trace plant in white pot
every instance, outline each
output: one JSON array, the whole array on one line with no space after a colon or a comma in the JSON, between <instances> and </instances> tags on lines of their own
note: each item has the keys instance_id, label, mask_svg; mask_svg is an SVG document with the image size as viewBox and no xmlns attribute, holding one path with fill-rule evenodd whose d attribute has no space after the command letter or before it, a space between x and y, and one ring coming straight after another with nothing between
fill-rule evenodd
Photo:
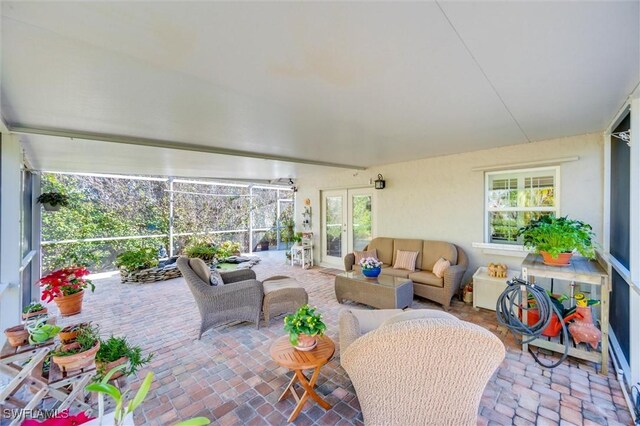
<instances>
[{"instance_id":1,"label":"plant in white pot","mask_svg":"<svg viewBox=\"0 0 640 426\"><path fill-rule=\"evenodd\" d=\"M519 229L518 236L522 236L525 248L534 250L542 255L545 264L556 266L568 265L574 251L578 252L583 256L591 259L595 258L595 248L592 240L594 236L591 225L577 220L568 219L568 217L556 217L552 215L547 215L533 221L527 226Z\"/></svg>"},{"instance_id":2,"label":"plant in white pot","mask_svg":"<svg viewBox=\"0 0 640 426\"><path fill-rule=\"evenodd\" d=\"M65 207L69 205L69 201L68 196L62 193L53 191L43 193L37 198L37 202L43 205L44 209L47 211L58 211L61 207Z\"/></svg>"}]
</instances>

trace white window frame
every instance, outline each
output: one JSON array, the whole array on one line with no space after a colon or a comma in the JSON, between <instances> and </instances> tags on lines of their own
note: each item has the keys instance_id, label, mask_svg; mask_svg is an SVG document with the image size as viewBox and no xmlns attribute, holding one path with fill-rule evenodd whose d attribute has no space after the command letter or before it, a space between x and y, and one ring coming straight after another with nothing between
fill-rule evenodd
<instances>
[{"instance_id":1,"label":"white window frame","mask_svg":"<svg viewBox=\"0 0 640 426\"><path fill-rule=\"evenodd\" d=\"M557 217L560 216L561 207L561 180L560 165L555 166L550 166L514 169L485 172L484 191L484 207L483 211L484 219L484 242L480 246L487 248L495 248L521 252L525 249L522 245L514 244L499 243L490 241L490 230L489 215L490 211L552 211ZM510 175L522 173L542 172L543 171L552 171L555 177L554 180L555 192L554 196L555 204L554 209L550 209L546 207L533 207L525 209L520 208L490 209L488 199L490 177L498 175Z\"/></svg>"}]
</instances>

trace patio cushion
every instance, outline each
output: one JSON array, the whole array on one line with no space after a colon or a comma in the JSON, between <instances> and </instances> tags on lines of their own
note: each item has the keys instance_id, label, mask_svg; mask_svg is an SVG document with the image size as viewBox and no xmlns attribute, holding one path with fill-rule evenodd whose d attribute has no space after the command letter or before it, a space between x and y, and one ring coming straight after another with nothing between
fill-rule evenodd
<instances>
[{"instance_id":1,"label":"patio cushion","mask_svg":"<svg viewBox=\"0 0 640 426\"><path fill-rule=\"evenodd\" d=\"M430 271L422 271L409 274L409 279L411 279L414 283L430 285L431 286L443 288L444 286L444 282L443 278L438 277Z\"/></svg>"},{"instance_id":2,"label":"patio cushion","mask_svg":"<svg viewBox=\"0 0 640 426\"><path fill-rule=\"evenodd\" d=\"M411 273L410 271L402 269L397 269L390 267L385 267L383 266L381 273L383 275L398 277L403 278L408 278Z\"/></svg>"},{"instance_id":3,"label":"patio cushion","mask_svg":"<svg viewBox=\"0 0 640 426\"><path fill-rule=\"evenodd\" d=\"M397 259L397 250L403 251L418 252L418 255L415 264L415 269L420 270L422 269L422 260L423 244L423 240L413 239L393 239L393 254L394 252L393 262L394 266Z\"/></svg>"},{"instance_id":4,"label":"patio cushion","mask_svg":"<svg viewBox=\"0 0 640 426\"><path fill-rule=\"evenodd\" d=\"M418 319L430 319L435 318L448 319L452 319L457 320L458 318L450 314L445 312L432 309L416 309L404 311L389 318L384 321L379 327L382 327L399 322Z\"/></svg>"},{"instance_id":5,"label":"patio cushion","mask_svg":"<svg viewBox=\"0 0 640 426\"><path fill-rule=\"evenodd\" d=\"M435 241L425 240L423 246L421 269L423 270L432 271L433 267L440 257L442 257L450 262L451 265L457 265L457 250L454 244L442 241Z\"/></svg>"},{"instance_id":6,"label":"patio cushion","mask_svg":"<svg viewBox=\"0 0 640 426\"><path fill-rule=\"evenodd\" d=\"M376 249L378 256L378 260L382 261L384 264L392 264L393 256L393 239L389 238L379 237L380 238L375 238L368 244L367 250L371 250Z\"/></svg>"},{"instance_id":7,"label":"patio cushion","mask_svg":"<svg viewBox=\"0 0 640 426\"><path fill-rule=\"evenodd\" d=\"M398 250L396 253L393 267L396 269L402 269L407 270L412 272L416 270L416 260L420 252L414 251L404 251Z\"/></svg>"},{"instance_id":8,"label":"patio cushion","mask_svg":"<svg viewBox=\"0 0 640 426\"><path fill-rule=\"evenodd\" d=\"M210 283L211 270L209 268L203 260L198 258L189 258L189 265L199 278L206 283Z\"/></svg>"},{"instance_id":9,"label":"patio cushion","mask_svg":"<svg viewBox=\"0 0 640 426\"><path fill-rule=\"evenodd\" d=\"M436 263L433 268L433 272L437 277L442 278L444 277L444 274L446 270L450 267L450 262L447 260L441 257Z\"/></svg>"},{"instance_id":10,"label":"patio cushion","mask_svg":"<svg viewBox=\"0 0 640 426\"><path fill-rule=\"evenodd\" d=\"M210 277L209 281L212 286L220 286L224 285L224 281L220 273L216 270L210 270Z\"/></svg>"},{"instance_id":11,"label":"patio cushion","mask_svg":"<svg viewBox=\"0 0 640 426\"><path fill-rule=\"evenodd\" d=\"M402 310L400 309L365 310L363 309L351 309L350 312L357 320L359 325L361 335L367 333L379 327L380 324L386 320L402 312Z\"/></svg>"},{"instance_id":12,"label":"patio cushion","mask_svg":"<svg viewBox=\"0 0 640 426\"><path fill-rule=\"evenodd\" d=\"M355 258L355 264L358 265L361 260L366 258L371 257L378 259L377 249L371 249L373 250L361 251L356 251L354 252Z\"/></svg>"}]
</instances>

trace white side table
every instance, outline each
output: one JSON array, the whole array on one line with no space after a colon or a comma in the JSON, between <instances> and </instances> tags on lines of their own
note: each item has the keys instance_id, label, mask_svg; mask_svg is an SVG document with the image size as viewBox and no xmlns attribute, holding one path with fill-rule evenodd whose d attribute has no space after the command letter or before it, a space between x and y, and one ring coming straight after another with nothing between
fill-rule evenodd
<instances>
[{"instance_id":1,"label":"white side table","mask_svg":"<svg viewBox=\"0 0 640 426\"><path fill-rule=\"evenodd\" d=\"M508 270L506 278L489 277L487 267L479 267L473 276L473 308L482 308L495 311L498 297L504 290L507 286L506 282L511 278L512 278L518 274Z\"/></svg>"},{"instance_id":2,"label":"white side table","mask_svg":"<svg viewBox=\"0 0 640 426\"><path fill-rule=\"evenodd\" d=\"M314 265L313 260L313 244L302 244L300 245L295 245L290 249L291 257L291 264L293 267L296 263L301 265L304 270L311 267Z\"/></svg>"}]
</instances>

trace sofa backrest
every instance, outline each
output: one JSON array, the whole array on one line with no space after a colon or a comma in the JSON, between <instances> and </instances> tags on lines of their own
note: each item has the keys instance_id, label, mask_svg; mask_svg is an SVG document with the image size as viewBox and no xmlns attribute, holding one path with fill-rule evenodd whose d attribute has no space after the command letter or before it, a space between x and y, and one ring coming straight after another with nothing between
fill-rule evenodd
<instances>
[{"instance_id":1,"label":"sofa backrest","mask_svg":"<svg viewBox=\"0 0 640 426\"><path fill-rule=\"evenodd\" d=\"M450 262L451 265L456 265L458 262L458 252L456 247L454 244L442 241L425 240L423 241L422 260L422 269L425 270L432 271L433 267L439 258L442 257Z\"/></svg>"},{"instance_id":2,"label":"sofa backrest","mask_svg":"<svg viewBox=\"0 0 640 426\"><path fill-rule=\"evenodd\" d=\"M414 251L419 253L416 262L416 269L431 271L437 260L442 257L449 261L453 265L458 264L458 251L454 244L442 241L410 239L398 239L383 237L373 238L367 247L367 250L377 249L378 259L387 265L393 265L396 259L397 251Z\"/></svg>"}]
</instances>

